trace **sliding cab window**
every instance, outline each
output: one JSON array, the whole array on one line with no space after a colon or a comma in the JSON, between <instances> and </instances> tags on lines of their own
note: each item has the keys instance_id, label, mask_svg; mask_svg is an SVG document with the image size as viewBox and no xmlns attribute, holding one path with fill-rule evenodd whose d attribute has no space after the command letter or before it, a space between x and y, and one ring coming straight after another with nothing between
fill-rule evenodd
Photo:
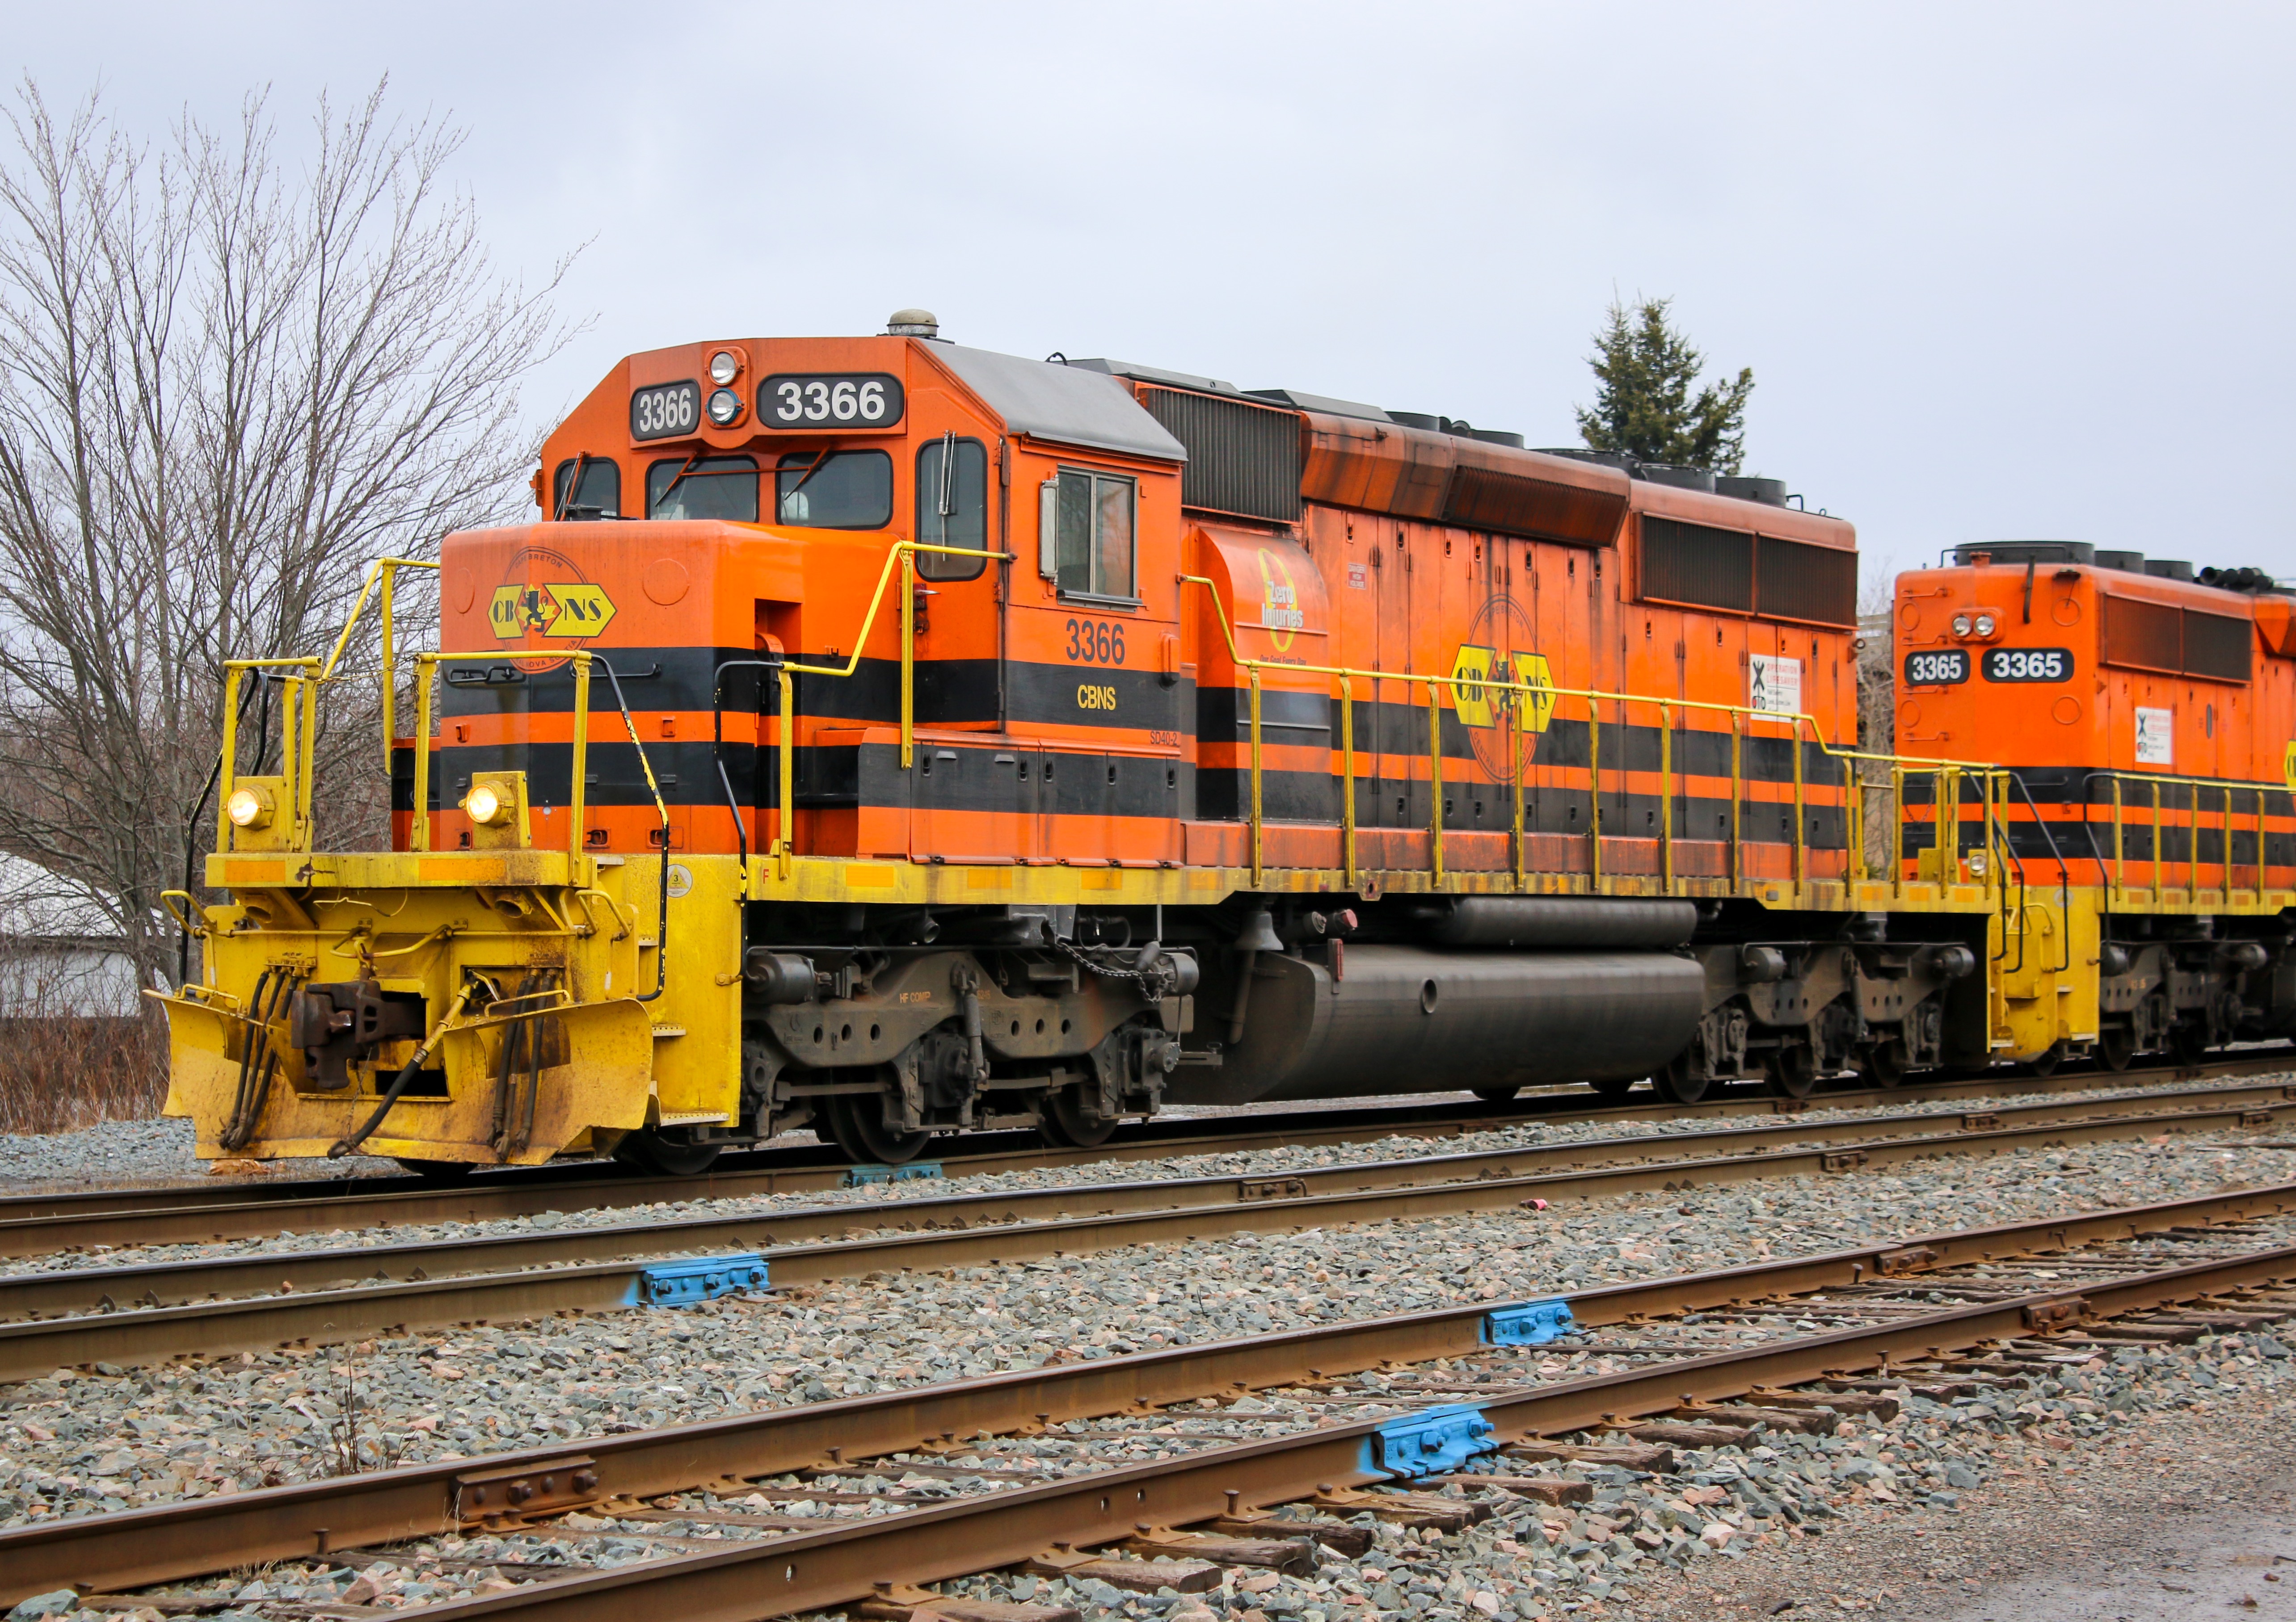
<instances>
[{"instance_id":1,"label":"sliding cab window","mask_svg":"<svg viewBox=\"0 0 2296 1622\"><path fill-rule=\"evenodd\" d=\"M619 466L613 461L586 456L562 462L556 470L551 511L554 520L592 520L620 517Z\"/></svg>"},{"instance_id":2,"label":"sliding cab window","mask_svg":"<svg viewBox=\"0 0 2296 1622\"><path fill-rule=\"evenodd\" d=\"M1066 467L1042 487L1043 510L1039 520L1051 541L1039 567L1063 595L1095 598L1128 603L1137 602L1135 575L1136 484L1129 478Z\"/></svg>"},{"instance_id":3,"label":"sliding cab window","mask_svg":"<svg viewBox=\"0 0 2296 1622\"><path fill-rule=\"evenodd\" d=\"M915 537L920 544L979 549L986 548L986 454L981 441L949 435L924 445L917 455ZM982 573L987 559L922 552L916 554L917 573L923 578L947 581L973 579Z\"/></svg>"},{"instance_id":4,"label":"sliding cab window","mask_svg":"<svg viewBox=\"0 0 2296 1622\"><path fill-rule=\"evenodd\" d=\"M755 523L758 515L758 469L755 460L745 455L666 459L651 464L647 477L647 512L650 518L666 520L718 520Z\"/></svg>"},{"instance_id":5,"label":"sliding cab window","mask_svg":"<svg viewBox=\"0 0 2296 1622\"><path fill-rule=\"evenodd\" d=\"M849 450L826 453L795 453L781 457L776 469L777 490L776 521L783 524L822 528L873 529L890 523L893 508L892 462L889 453L880 450Z\"/></svg>"}]
</instances>

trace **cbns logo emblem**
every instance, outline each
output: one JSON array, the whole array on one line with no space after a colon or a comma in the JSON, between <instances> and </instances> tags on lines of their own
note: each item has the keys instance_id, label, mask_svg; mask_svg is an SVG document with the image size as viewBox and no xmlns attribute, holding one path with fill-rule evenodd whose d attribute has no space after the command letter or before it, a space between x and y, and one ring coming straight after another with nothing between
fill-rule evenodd
<instances>
[{"instance_id":1,"label":"cbns logo emblem","mask_svg":"<svg viewBox=\"0 0 2296 1622\"><path fill-rule=\"evenodd\" d=\"M493 631L501 641L518 641L531 637L558 640L586 640L602 634L615 615L615 607L602 586L583 581L558 581L528 585L508 584L496 589L488 610Z\"/></svg>"},{"instance_id":2,"label":"cbns logo emblem","mask_svg":"<svg viewBox=\"0 0 2296 1622\"><path fill-rule=\"evenodd\" d=\"M1549 727L1557 700L1549 660L1545 655L1527 651L1536 639L1534 628L1524 612L1503 592L1488 598L1475 615L1452 659L1447 684L1450 700L1480 766L1497 782L1513 783L1530 763L1539 738Z\"/></svg>"}]
</instances>

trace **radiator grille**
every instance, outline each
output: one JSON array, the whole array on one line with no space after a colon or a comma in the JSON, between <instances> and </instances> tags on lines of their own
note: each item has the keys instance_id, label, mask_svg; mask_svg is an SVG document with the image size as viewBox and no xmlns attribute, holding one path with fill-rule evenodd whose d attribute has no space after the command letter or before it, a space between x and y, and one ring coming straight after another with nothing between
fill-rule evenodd
<instances>
[{"instance_id":1,"label":"radiator grille","mask_svg":"<svg viewBox=\"0 0 2296 1622\"><path fill-rule=\"evenodd\" d=\"M1757 611L1763 616L1849 627L1856 624L1857 558L1856 553L1766 536L1759 537L1757 564Z\"/></svg>"},{"instance_id":2,"label":"radiator grille","mask_svg":"<svg viewBox=\"0 0 2296 1622\"><path fill-rule=\"evenodd\" d=\"M1139 389L1140 404L1188 450L1183 475L1183 502L1186 506L1278 521L1294 521L1300 514L1300 419L1295 412L1207 395L1158 388Z\"/></svg>"},{"instance_id":3,"label":"radiator grille","mask_svg":"<svg viewBox=\"0 0 2296 1622\"><path fill-rule=\"evenodd\" d=\"M1751 612L1754 604L1753 537L1746 534L1645 515L1641 523L1640 594L1646 599Z\"/></svg>"},{"instance_id":4,"label":"radiator grille","mask_svg":"<svg viewBox=\"0 0 2296 1622\"><path fill-rule=\"evenodd\" d=\"M1763 617L1847 627L1856 624L1857 554L1852 552L1645 515L1642 520L1639 594L1643 599L1759 614Z\"/></svg>"},{"instance_id":5,"label":"radiator grille","mask_svg":"<svg viewBox=\"0 0 2296 1622\"><path fill-rule=\"evenodd\" d=\"M2183 672L2182 610L2176 607L2109 594L2103 628L2103 659L2112 664L2176 674Z\"/></svg>"},{"instance_id":6,"label":"radiator grille","mask_svg":"<svg viewBox=\"0 0 2296 1622\"><path fill-rule=\"evenodd\" d=\"M2187 675L2244 683L2251 677L2252 619L2187 609L2184 610L2183 639L2184 671Z\"/></svg>"}]
</instances>

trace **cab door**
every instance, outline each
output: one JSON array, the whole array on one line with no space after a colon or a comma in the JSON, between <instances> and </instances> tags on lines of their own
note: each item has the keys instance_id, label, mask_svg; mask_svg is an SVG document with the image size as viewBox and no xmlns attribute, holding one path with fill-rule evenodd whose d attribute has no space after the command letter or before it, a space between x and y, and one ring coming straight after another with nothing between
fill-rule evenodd
<instances>
[{"instance_id":1,"label":"cab door","mask_svg":"<svg viewBox=\"0 0 2296 1622\"><path fill-rule=\"evenodd\" d=\"M910 608L916 623L915 723L920 728L1001 729L1004 724L1002 567L983 557L921 551L915 554L915 591ZM914 462L914 537L921 546L943 545L978 552L994 550L990 487L996 447L979 434L953 430L919 441Z\"/></svg>"}]
</instances>

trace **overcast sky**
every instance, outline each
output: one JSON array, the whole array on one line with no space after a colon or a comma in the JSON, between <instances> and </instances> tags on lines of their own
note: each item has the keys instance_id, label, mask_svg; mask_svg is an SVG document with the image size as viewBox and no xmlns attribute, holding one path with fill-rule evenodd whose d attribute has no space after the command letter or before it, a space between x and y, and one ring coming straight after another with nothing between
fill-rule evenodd
<instances>
[{"instance_id":1,"label":"overcast sky","mask_svg":"<svg viewBox=\"0 0 2296 1622\"><path fill-rule=\"evenodd\" d=\"M387 71L398 109L447 113L471 132L459 168L503 265L535 278L578 246L562 306L594 324L528 393L538 416L570 403L624 352L693 339L876 331L895 307L925 305L955 340L1027 355L1103 356L1467 418L1547 445L1575 441L1570 406L1590 400L1589 336L1612 296L1663 295L1716 368L1753 367L1748 465L1858 524L1869 558L1904 567L1966 538L2058 536L2296 576L2296 518L2284 491L2292 414L2291 146L2296 10L2259 6L1733 5L9 5L8 37L52 102L101 86L114 113L159 132L179 107L226 117L256 87L292 127L321 88L351 99Z\"/></svg>"}]
</instances>

